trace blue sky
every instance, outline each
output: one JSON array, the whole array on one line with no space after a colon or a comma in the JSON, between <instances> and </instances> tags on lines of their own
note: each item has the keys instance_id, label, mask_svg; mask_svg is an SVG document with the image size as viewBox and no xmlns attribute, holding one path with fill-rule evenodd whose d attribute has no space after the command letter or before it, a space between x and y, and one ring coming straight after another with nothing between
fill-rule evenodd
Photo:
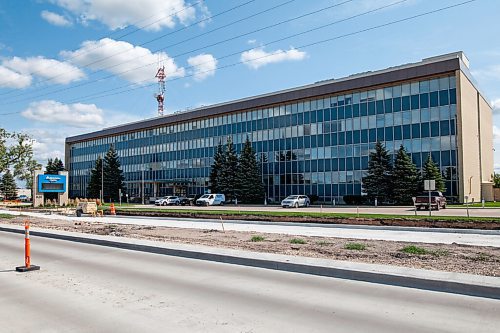
<instances>
[{"instance_id":1,"label":"blue sky","mask_svg":"<svg viewBox=\"0 0 500 333\"><path fill-rule=\"evenodd\" d=\"M314 1L296 0L128 0L29 0L0 2L0 127L13 131L28 132L35 138L35 157L43 163L50 157L63 157L65 137L137 120L154 117L157 113L155 75L159 60L165 66L167 74L165 102L166 113L270 92L371 70L375 70L420 60L427 57L462 50L470 58L471 70L487 98L494 105L495 169L500 170L500 46L498 42L500 2L495 0L480 0L399 23L358 33L362 30L461 3L466 0L318 0ZM302 47L326 39L335 40L311 46Z\"/></svg>"}]
</instances>

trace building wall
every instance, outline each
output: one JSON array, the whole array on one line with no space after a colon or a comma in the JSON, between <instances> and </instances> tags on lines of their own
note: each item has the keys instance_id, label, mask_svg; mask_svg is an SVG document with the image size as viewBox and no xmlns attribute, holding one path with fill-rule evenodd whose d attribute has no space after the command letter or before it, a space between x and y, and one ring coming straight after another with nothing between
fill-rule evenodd
<instances>
[{"instance_id":1,"label":"building wall","mask_svg":"<svg viewBox=\"0 0 500 333\"><path fill-rule=\"evenodd\" d=\"M457 137L459 149L459 166L461 195L460 200L464 201L467 195L469 202L473 200L477 202L483 199L482 188L483 184L491 181L493 172L493 144L492 121L492 112L491 108L465 74L461 71L457 71L457 85L459 97L457 105L457 119L458 133ZM484 199L492 199L489 195Z\"/></svg>"},{"instance_id":2,"label":"building wall","mask_svg":"<svg viewBox=\"0 0 500 333\"><path fill-rule=\"evenodd\" d=\"M121 160L130 197L140 195L143 179L146 186L146 196L168 194L166 184L178 183L187 186L189 193L202 193L208 187L208 177L214 149L220 141L224 144L230 135L239 152L247 136L251 140L261 162L263 178L268 197L278 200L288 195L301 193L319 196L321 201L330 202L334 197L338 202L345 195L362 193L362 178L366 172L369 156L377 140L381 140L393 155L403 144L419 169L429 154L441 167L446 177L447 196L458 197L456 137L457 99L455 75L449 74L396 83L360 90L327 95L220 115L214 117L182 122L144 130L121 133L70 144L68 148L71 188L71 196L85 196L90 171L97 157L105 154L111 143L115 146ZM466 86L463 94L468 98L468 91Z\"/></svg>"}]
</instances>

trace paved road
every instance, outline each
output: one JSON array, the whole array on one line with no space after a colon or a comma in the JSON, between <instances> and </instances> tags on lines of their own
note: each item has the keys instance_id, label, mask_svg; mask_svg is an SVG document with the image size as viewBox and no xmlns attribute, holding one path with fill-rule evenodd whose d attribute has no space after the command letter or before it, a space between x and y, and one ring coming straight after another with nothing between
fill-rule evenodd
<instances>
[{"instance_id":1,"label":"paved road","mask_svg":"<svg viewBox=\"0 0 500 333\"><path fill-rule=\"evenodd\" d=\"M23 235L0 233L0 319L2 332L79 332L102 331L127 332L151 331L174 332L419 332L497 332L500 325L500 301L457 295L321 277L143 253L34 237L32 241L33 262L42 266L42 271L21 274L11 270L22 261Z\"/></svg>"},{"instance_id":2,"label":"paved road","mask_svg":"<svg viewBox=\"0 0 500 333\"><path fill-rule=\"evenodd\" d=\"M332 237L355 239L365 239L446 244L454 243L468 245L500 247L500 231L463 230L451 229L412 228L365 226L333 225L325 225L302 223L273 223L254 221L224 221L224 230L285 234L299 236L309 236ZM162 226L178 228L205 229L222 229L221 221L216 220L173 218L135 217L109 216L100 218L53 215L46 215L38 213L23 212L24 215L72 221L101 222L105 223ZM18 212L9 212L0 210L0 213L6 212L12 214L18 214Z\"/></svg>"},{"instance_id":3,"label":"paved road","mask_svg":"<svg viewBox=\"0 0 500 333\"><path fill-rule=\"evenodd\" d=\"M333 207L329 205L320 206L316 205L308 208L282 208L279 206L258 206L242 205L238 206L232 205L224 206L196 207L196 209L215 210L226 210L257 211L288 211L311 212L346 213L356 214L358 212L361 214L376 214L415 215L414 207L385 207L381 206L377 207L372 206L368 207L364 206L360 207L337 206ZM478 208L469 208L469 215L475 217L495 217L500 218L500 208ZM456 216L467 217L467 210L464 208L449 208L430 212L434 216ZM193 209L193 207L187 206L165 206L143 205L133 205L138 208L145 207L167 209ZM417 211L417 215L422 216L429 216L429 211Z\"/></svg>"}]
</instances>

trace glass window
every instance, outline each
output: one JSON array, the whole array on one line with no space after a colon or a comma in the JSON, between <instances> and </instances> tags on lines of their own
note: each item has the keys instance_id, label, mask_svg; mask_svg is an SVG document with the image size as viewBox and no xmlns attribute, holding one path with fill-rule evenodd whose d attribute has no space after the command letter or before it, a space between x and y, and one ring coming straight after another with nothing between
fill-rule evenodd
<instances>
[{"instance_id":1,"label":"glass window","mask_svg":"<svg viewBox=\"0 0 500 333\"><path fill-rule=\"evenodd\" d=\"M412 110L411 113L411 121L413 124L420 123L420 114L421 114L420 110Z\"/></svg>"},{"instance_id":2,"label":"glass window","mask_svg":"<svg viewBox=\"0 0 500 333\"><path fill-rule=\"evenodd\" d=\"M425 138L423 139L422 140L422 152L427 152L431 151L431 145L430 138Z\"/></svg>"},{"instance_id":3,"label":"glass window","mask_svg":"<svg viewBox=\"0 0 500 333\"><path fill-rule=\"evenodd\" d=\"M393 114L389 113L390 114L385 114L384 116L385 120L384 118L385 126L389 127L392 126L393 126Z\"/></svg>"},{"instance_id":4,"label":"glass window","mask_svg":"<svg viewBox=\"0 0 500 333\"><path fill-rule=\"evenodd\" d=\"M430 120L432 121L436 121L440 120L439 117L439 108L431 108L430 113Z\"/></svg>"},{"instance_id":5,"label":"glass window","mask_svg":"<svg viewBox=\"0 0 500 333\"><path fill-rule=\"evenodd\" d=\"M410 111L406 111L402 112L402 123L405 124L410 124L412 120L412 112Z\"/></svg>"},{"instance_id":6,"label":"glass window","mask_svg":"<svg viewBox=\"0 0 500 333\"><path fill-rule=\"evenodd\" d=\"M441 141L439 137L435 137L431 138L431 150L434 151L439 151L440 149ZM438 165L440 162L435 160L435 161Z\"/></svg>"},{"instance_id":7,"label":"glass window","mask_svg":"<svg viewBox=\"0 0 500 333\"><path fill-rule=\"evenodd\" d=\"M393 97L392 92L392 87L387 87L389 88L384 88L384 97L385 99L389 99Z\"/></svg>"},{"instance_id":8,"label":"glass window","mask_svg":"<svg viewBox=\"0 0 500 333\"><path fill-rule=\"evenodd\" d=\"M431 90L428 89L430 89L430 85L429 81L420 81L420 93L427 93Z\"/></svg>"},{"instance_id":9,"label":"glass window","mask_svg":"<svg viewBox=\"0 0 500 333\"><path fill-rule=\"evenodd\" d=\"M403 84L402 87L402 94L403 98L405 96L410 96L410 84Z\"/></svg>"},{"instance_id":10,"label":"glass window","mask_svg":"<svg viewBox=\"0 0 500 333\"><path fill-rule=\"evenodd\" d=\"M360 101L360 93L354 93L353 96L353 104L358 104Z\"/></svg>"},{"instance_id":11,"label":"glass window","mask_svg":"<svg viewBox=\"0 0 500 333\"><path fill-rule=\"evenodd\" d=\"M451 76L450 78L449 76L449 81L450 89L455 89L456 87L456 80L455 76Z\"/></svg>"},{"instance_id":12,"label":"glass window","mask_svg":"<svg viewBox=\"0 0 500 333\"><path fill-rule=\"evenodd\" d=\"M410 150L414 153L420 153L421 151L421 139L413 139L412 142L412 150Z\"/></svg>"},{"instance_id":13,"label":"glass window","mask_svg":"<svg viewBox=\"0 0 500 333\"><path fill-rule=\"evenodd\" d=\"M450 88L449 85L449 77L439 78L439 89L442 90L448 90Z\"/></svg>"},{"instance_id":14,"label":"glass window","mask_svg":"<svg viewBox=\"0 0 500 333\"><path fill-rule=\"evenodd\" d=\"M400 113L394 113L394 125L402 125L402 114Z\"/></svg>"},{"instance_id":15,"label":"glass window","mask_svg":"<svg viewBox=\"0 0 500 333\"><path fill-rule=\"evenodd\" d=\"M392 87L392 96L395 97L401 97L401 86L396 86Z\"/></svg>"},{"instance_id":16,"label":"glass window","mask_svg":"<svg viewBox=\"0 0 500 333\"><path fill-rule=\"evenodd\" d=\"M434 80L430 80L430 92L438 91L439 89L439 80L437 79L432 79Z\"/></svg>"},{"instance_id":17,"label":"glass window","mask_svg":"<svg viewBox=\"0 0 500 333\"><path fill-rule=\"evenodd\" d=\"M420 93L419 84L419 82L414 82L412 83L411 84L411 95L415 95Z\"/></svg>"},{"instance_id":18,"label":"glass window","mask_svg":"<svg viewBox=\"0 0 500 333\"><path fill-rule=\"evenodd\" d=\"M382 89L377 89L376 92L376 100L378 101L382 101L384 98L384 90Z\"/></svg>"},{"instance_id":19,"label":"glass window","mask_svg":"<svg viewBox=\"0 0 500 333\"><path fill-rule=\"evenodd\" d=\"M441 140L440 146L441 148L440 150L444 151L449 150L451 149L451 145L450 138L449 136L443 136L439 139Z\"/></svg>"},{"instance_id":20,"label":"glass window","mask_svg":"<svg viewBox=\"0 0 500 333\"><path fill-rule=\"evenodd\" d=\"M376 127L384 127L384 125L385 115L381 114L376 116Z\"/></svg>"},{"instance_id":21,"label":"glass window","mask_svg":"<svg viewBox=\"0 0 500 333\"><path fill-rule=\"evenodd\" d=\"M376 127L376 116L374 115L368 117L368 124L370 125L368 125L370 129Z\"/></svg>"}]
</instances>

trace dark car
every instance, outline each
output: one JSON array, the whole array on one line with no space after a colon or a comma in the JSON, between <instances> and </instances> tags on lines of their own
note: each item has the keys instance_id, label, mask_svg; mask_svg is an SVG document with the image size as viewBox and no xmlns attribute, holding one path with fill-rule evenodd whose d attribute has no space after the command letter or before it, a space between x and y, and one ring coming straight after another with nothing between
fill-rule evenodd
<instances>
[{"instance_id":1,"label":"dark car","mask_svg":"<svg viewBox=\"0 0 500 333\"><path fill-rule=\"evenodd\" d=\"M180 200L180 204L184 206L188 205L192 206L195 205L196 201L201 195L190 195L186 197L181 197Z\"/></svg>"}]
</instances>

